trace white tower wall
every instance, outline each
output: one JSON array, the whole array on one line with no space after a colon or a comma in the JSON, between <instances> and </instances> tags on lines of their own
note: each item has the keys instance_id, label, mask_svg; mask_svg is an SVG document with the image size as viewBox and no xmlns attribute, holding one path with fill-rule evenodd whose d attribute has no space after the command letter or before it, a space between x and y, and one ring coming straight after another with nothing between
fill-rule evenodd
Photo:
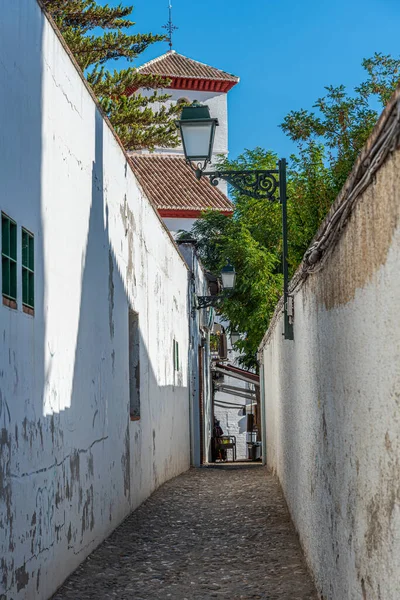
<instances>
[{"instance_id":1,"label":"white tower wall","mask_svg":"<svg viewBox=\"0 0 400 600\"><path fill-rule=\"evenodd\" d=\"M172 97L165 103L154 103L153 108L157 111L163 106L169 106L176 103L180 99L186 99L192 102L196 100L202 104L209 105L211 116L219 120L219 125L216 130L213 155L216 159L219 154L228 155L228 120L227 93L221 92L212 92L192 90L167 89L159 89L160 95L167 94ZM174 153L183 154L183 149L181 145L174 149L160 148L155 148L158 153ZM141 88L138 93L146 97L153 95L154 91Z\"/></svg>"}]
</instances>

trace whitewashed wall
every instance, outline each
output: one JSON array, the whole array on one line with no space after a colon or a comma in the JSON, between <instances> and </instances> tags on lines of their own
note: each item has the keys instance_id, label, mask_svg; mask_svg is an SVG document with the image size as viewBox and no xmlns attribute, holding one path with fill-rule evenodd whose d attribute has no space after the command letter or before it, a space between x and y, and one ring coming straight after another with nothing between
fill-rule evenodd
<instances>
[{"instance_id":1,"label":"whitewashed wall","mask_svg":"<svg viewBox=\"0 0 400 600\"><path fill-rule=\"evenodd\" d=\"M210 317L209 308L203 309L197 309L197 296L210 296L210 292L204 269L197 254L195 245L188 243L179 243L180 250L191 272L189 290L189 306L191 307L189 321L189 392L191 404L191 461L192 466L198 467L202 464L202 460L209 461L210 455L212 404L210 362L210 329L214 323ZM200 402L203 406L203 420L200 414ZM201 455L201 444L204 448L203 459ZM200 374L200 359L203 367Z\"/></svg>"},{"instance_id":2,"label":"whitewashed wall","mask_svg":"<svg viewBox=\"0 0 400 600\"><path fill-rule=\"evenodd\" d=\"M18 285L18 311L0 305L0 595L1 599L47 599L79 563L136 507L161 483L189 468L189 441L187 268L159 219L143 195L113 134L101 117L76 68L35 1L17 0L2 7L0 26L0 113L3 117L0 132L0 176L2 184L0 208L18 223L35 234L35 317L22 313L20 271ZM131 423L129 414L128 359L128 306L139 313L140 334L141 420ZM179 342L180 370L173 370L173 339ZM21 264L20 237L18 243L18 269Z\"/></svg>"},{"instance_id":3,"label":"whitewashed wall","mask_svg":"<svg viewBox=\"0 0 400 600\"><path fill-rule=\"evenodd\" d=\"M237 460L242 460L247 459L247 416L243 414L243 407L247 406L247 413L251 412L250 400L235 395L220 391L216 391L214 397L214 415L220 422L224 435L232 435L236 437L236 450ZM238 379L224 375L223 380L224 384L237 387L242 388L244 392L252 386ZM228 333L228 358L229 364L240 367L238 360L239 354L232 347ZM225 327L228 327L229 323L218 317L217 321ZM228 459L231 460L232 454L231 449L228 452Z\"/></svg>"},{"instance_id":4,"label":"whitewashed wall","mask_svg":"<svg viewBox=\"0 0 400 600\"><path fill-rule=\"evenodd\" d=\"M321 595L325 600L398 600L400 593L400 324L399 316L400 292L399 266L400 262L400 153L398 149L384 164L357 204L332 254L321 271L308 277L295 295L294 342L283 340L281 315L266 336L262 352L266 409L267 463L279 476L297 530Z\"/></svg>"},{"instance_id":5,"label":"whitewashed wall","mask_svg":"<svg viewBox=\"0 0 400 600\"><path fill-rule=\"evenodd\" d=\"M165 88L167 89L160 89L158 93L161 95L169 95L171 98L164 103L153 103L154 110L158 110L163 106L167 107L172 104L183 98L189 100L190 102L197 101L208 106L210 110L211 117L219 119L219 125L216 130L213 154L217 157L217 155L222 154L228 155L228 118L227 93L221 92L212 92L193 90L180 90ZM169 153L174 152L183 153L183 147L180 146L175 149L158 149L157 152L165 152ZM153 94L153 92L142 88L138 92L145 97Z\"/></svg>"},{"instance_id":6,"label":"whitewashed wall","mask_svg":"<svg viewBox=\"0 0 400 600\"><path fill-rule=\"evenodd\" d=\"M243 414L243 409L239 407L241 401L246 406L246 400L242 398L238 398L221 392L217 392L214 404L214 415L216 419L220 421L221 427L225 435L235 436L236 440L236 460L247 460L246 431L247 422L246 418ZM228 461L232 460L232 451L228 450ZM237 404L237 407L233 407L232 404Z\"/></svg>"}]
</instances>

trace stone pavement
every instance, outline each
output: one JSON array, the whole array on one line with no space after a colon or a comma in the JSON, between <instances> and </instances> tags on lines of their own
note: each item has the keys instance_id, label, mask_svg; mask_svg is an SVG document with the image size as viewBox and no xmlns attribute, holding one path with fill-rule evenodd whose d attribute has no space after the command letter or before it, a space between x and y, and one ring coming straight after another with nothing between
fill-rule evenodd
<instances>
[{"instance_id":1,"label":"stone pavement","mask_svg":"<svg viewBox=\"0 0 400 600\"><path fill-rule=\"evenodd\" d=\"M162 486L117 529L81 566L67 581L52 600L118 599L123 600L171 600L248 599L278 600L317 600L317 595L304 561L301 549L278 484L275 478L261 465L248 464L244 465L221 465L189 471Z\"/></svg>"}]
</instances>

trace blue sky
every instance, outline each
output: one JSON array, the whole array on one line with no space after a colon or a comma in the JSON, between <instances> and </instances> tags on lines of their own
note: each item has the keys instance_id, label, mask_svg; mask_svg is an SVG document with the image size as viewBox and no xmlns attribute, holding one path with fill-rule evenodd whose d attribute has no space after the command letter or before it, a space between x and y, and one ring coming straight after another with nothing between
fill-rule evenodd
<instances>
[{"instance_id":1,"label":"blue sky","mask_svg":"<svg viewBox=\"0 0 400 600\"><path fill-rule=\"evenodd\" d=\"M373 55L375 51L399 57L400 0L203 0L199 2L184 0L172 0L174 21L179 28L174 37L174 49L183 54L240 76L241 82L229 94L229 139L231 158L246 148L261 146L274 150L281 156L288 156L295 148L278 126L290 109L311 108L315 100L323 94L325 85L343 83L351 89L363 79L362 59ZM161 26L168 21L168 0L122 0L124 4L135 4L133 16L139 32L162 32ZM156 44L141 55L138 65L169 50L167 44Z\"/></svg>"}]
</instances>

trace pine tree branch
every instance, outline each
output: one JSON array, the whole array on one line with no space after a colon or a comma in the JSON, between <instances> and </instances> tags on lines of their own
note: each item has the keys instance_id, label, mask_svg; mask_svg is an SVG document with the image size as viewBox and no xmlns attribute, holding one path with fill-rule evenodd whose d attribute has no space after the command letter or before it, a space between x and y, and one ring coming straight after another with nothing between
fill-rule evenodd
<instances>
[{"instance_id":1,"label":"pine tree branch","mask_svg":"<svg viewBox=\"0 0 400 600\"><path fill-rule=\"evenodd\" d=\"M95 0L42 0L45 7L51 14L62 32L70 27L77 29L84 33L94 28L99 27L105 29L116 29L129 28L135 25L135 23L126 18L133 10L133 6L123 7L121 4L116 7L110 7L107 5L101 7L97 6Z\"/></svg>"},{"instance_id":2,"label":"pine tree branch","mask_svg":"<svg viewBox=\"0 0 400 600\"><path fill-rule=\"evenodd\" d=\"M122 31L132 27L135 23L128 18L134 9L130 6L125 7L121 4L111 8L109 4L102 6L95 0L41 0L54 19L98 99L127 150L133 150L145 147L151 149L155 147L174 147L179 143L174 120L180 111L180 107L165 104L171 96L156 91L167 88L170 82L166 78L141 74L133 68L110 72L106 68L107 61L122 59L132 61L153 43L165 40L164 35L142 34L129 34ZM155 90L147 96L136 94L127 98L127 90L142 88ZM157 110L151 109L154 103L162 106ZM103 30L101 34L97 34L98 27Z\"/></svg>"}]
</instances>

